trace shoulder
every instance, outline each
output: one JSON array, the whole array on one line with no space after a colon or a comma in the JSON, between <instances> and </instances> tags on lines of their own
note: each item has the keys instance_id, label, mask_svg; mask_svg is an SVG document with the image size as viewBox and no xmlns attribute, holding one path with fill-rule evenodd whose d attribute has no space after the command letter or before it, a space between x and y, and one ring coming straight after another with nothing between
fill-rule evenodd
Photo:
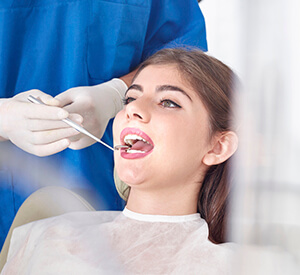
<instances>
[{"instance_id":1,"label":"shoulder","mask_svg":"<svg viewBox=\"0 0 300 275\"><path fill-rule=\"evenodd\" d=\"M229 275L233 273L234 262L236 258L237 249L237 245L233 243L214 244L208 240L206 248L207 248L206 252L206 256L205 256L207 260L206 265L205 263L208 273L206 274L220 274Z\"/></svg>"},{"instance_id":2,"label":"shoulder","mask_svg":"<svg viewBox=\"0 0 300 275\"><path fill-rule=\"evenodd\" d=\"M213 261L225 261L225 262L234 256L237 250L237 245L233 243L228 242L228 243L217 244L210 242L212 241L207 240L205 246L208 254Z\"/></svg>"},{"instance_id":3,"label":"shoulder","mask_svg":"<svg viewBox=\"0 0 300 275\"><path fill-rule=\"evenodd\" d=\"M213 274L219 275L217 274L228 275L233 274L233 270L232 270L238 249L236 244L227 242L228 243L217 244L213 243L208 239L209 233L208 227L205 221L199 230L195 231L196 234L191 234L185 250L182 251L182 258L184 263L191 262L186 273L187 274L192 274L196 273L215 275Z\"/></svg>"},{"instance_id":4,"label":"shoulder","mask_svg":"<svg viewBox=\"0 0 300 275\"><path fill-rule=\"evenodd\" d=\"M62 215L41 220L34 222L31 227L31 231L36 233L41 232L52 229L58 229L57 233L61 230L84 229L84 228L112 221L122 212L118 211L82 211L80 212L75 212L67 213Z\"/></svg>"},{"instance_id":5,"label":"shoulder","mask_svg":"<svg viewBox=\"0 0 300 275\"><path fill-rule=\"evenodd\" d=\"M76 212L68 213L58 216L48 218L36 221L23 225L19 227L15 228L12 234L11 242L9 250L8 259L14 255L18 251L23 247L27 247L25 248L28 249L36 243L42 240L50 238L62 238L67 237L74 232L79 230L81 231L85 229L95 225L109 222L114 220L120 213L120 211L84 211L80 212Z\"/></svg>"}]
</instances>

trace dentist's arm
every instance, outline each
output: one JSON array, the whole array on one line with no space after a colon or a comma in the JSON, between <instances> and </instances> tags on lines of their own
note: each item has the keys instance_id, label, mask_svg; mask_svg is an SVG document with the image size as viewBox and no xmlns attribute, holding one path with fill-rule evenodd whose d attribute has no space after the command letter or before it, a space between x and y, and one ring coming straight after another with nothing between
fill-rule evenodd
<instances>
[{"instance_id":1,"label":"dentist's arm","mask_svg":"<svg viewBox=\"0 0 300 275\"><path fill-rule=\"evenodd\" d=\"M59 107L59 101L48 95L38 90L32 90L18 94L11 98L4 98L0 99L0 141L9 140L17 146L25 151L38 156L45 156L54 154L63 150L69 146L71 142L69 138L79 133L77 131L60 120L64 118L69 117L78 123L82 123L82 117L74 114L70 115L67 111ZM37 97L49 106L41 105L31 103L26 99L30 95Z\"/></svg>"}]
</instances>

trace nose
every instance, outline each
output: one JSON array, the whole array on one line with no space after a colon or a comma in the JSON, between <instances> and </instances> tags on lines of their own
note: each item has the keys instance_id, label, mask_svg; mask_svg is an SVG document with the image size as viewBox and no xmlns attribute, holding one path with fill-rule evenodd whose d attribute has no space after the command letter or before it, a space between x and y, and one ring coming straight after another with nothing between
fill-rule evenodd
<instances>
[{"instance_id":1,"label":"nose","mask_svg":"<svg viewBox=\"0 0 300 275\"><path fill-rule=\"evenodd\" d=\"M147 100L141 97L131 102L127 105L126 106L126 116L128 120L137 120L146 123L150 121L151 116L150 112L149 101L147 104Z\"/></svg>"}]
</instances>

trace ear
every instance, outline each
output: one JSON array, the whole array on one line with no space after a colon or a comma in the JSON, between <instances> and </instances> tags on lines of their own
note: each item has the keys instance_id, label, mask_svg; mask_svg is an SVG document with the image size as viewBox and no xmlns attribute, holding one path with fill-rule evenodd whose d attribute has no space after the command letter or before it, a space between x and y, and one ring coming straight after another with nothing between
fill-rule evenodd
<instances>
[{"instance_id":1,"label":"ear","mask_svg":"<svg viewBox=\"0 0 300 275\"><path fill-rule=\"evenodd\" d=\"M228 159L233 155L237 148L238 144L238 138L235 132L229 131L228 132L224 132L219 135L217 135L214 139L213 147L204 155L203 159L203 163L209 166L216 165L226 161Z\"/></svg>"}]
</instances>

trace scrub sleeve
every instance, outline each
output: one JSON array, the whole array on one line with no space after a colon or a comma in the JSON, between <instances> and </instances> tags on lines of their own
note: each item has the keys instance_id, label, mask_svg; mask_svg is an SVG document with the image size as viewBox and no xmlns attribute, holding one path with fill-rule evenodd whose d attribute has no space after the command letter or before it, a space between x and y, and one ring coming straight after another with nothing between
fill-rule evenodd
<instances>
[{"instance_id":1,"label":"scrub sleeve","mask_svg":"<svg viewBox=\"0 0 300 275\"><path fill-rule=\"evenodd\" d=\"M72 87L95 85L126 74L135 69L141 61L161 48L188 45L195 46L207 51L205 26L204 19L196 0L88 0L6 0L0 2L0 98L11 97L18 93L32 89L39 89L54 96ZM113 180L113 153L99 143L78 151L68 149L52 156L41 158L25 153L9 142L0 142L0 247L1 247L18 208L29 195L40 187L48 185L60 185L79 193L91 202L96 209L118 210L123 208L123 202L116 191ZM104 142L112 145L112 122L111 120L103 137Z\"/></svg>"}]
</instances>

